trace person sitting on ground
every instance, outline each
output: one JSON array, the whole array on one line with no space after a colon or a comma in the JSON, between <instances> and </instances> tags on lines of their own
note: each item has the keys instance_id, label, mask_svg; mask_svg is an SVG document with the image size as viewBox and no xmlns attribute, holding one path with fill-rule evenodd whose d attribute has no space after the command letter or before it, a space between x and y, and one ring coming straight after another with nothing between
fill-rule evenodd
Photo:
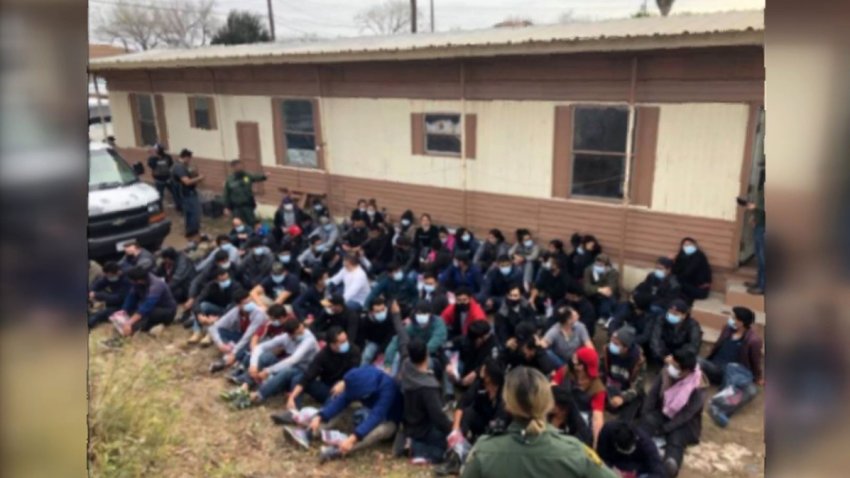
<instances>
[{"instance_id":1,"label":"person sitting on ground","mask_svg":"<svg viewBox=\"0 0 850 478\"><path fill-rule=\"evenodd\" d=\"M127 295L121 308L129 317L121 332L126 337L139 330L147 332L155 326L160 324L167 325L173 322L176 314L177 305L166 283L161 279L148 272L143 266L137 266L127 271L127 277L133 287Z\"/></svg>"},{"instance_id":2,"label":"person sitting on ground","mask_svg":"<svg viewBox=\"0 0 850 478\"><path fill-rule=\"evenodd\" d=\"M196 272L194 266L188 256L183 252L179 252L172 247L167 247L161 251L160 255L161 259L161 263L155 271L155 275L164 279L168 285L176 301L182 304L189 298L189 291L191 282Z\"/></svg>"},{"instance_id":3,"label":"person sitting on ground","mask_svg":"<svg viewBox=\"0 0 850 478\"><path fill-rule=\"evenodd\" d=\"M545 333L541 341L541 346L549 351L550 356L559 367L570 362L576 351L582 346L593 347L592 341L584 324L580 321L578 312L569 306L561 305L556 310L554 315L557 321Z\"/></svg>"},{"instance_id":4,"label":"person sitting on ground","mask_svg":"<svg viewBox=\"0 0 850 478\"><path fill-rule=\"evenodd\" d=\"M216 322L221 315L235 305L235 297L243 290L231 277L228 271L222 267L216 271L215 279L206 284L197 298L196 305L194 311L195 319L193 325L193 334L186 342L191 345L198 343L205 346L211 344L212 340L205 332L205 328Z\"/></svg>"},{"instance_id":5,"label":"person sitting on ground","mask_svg":"<svg viewBox=\"0 0 850 478\"><path fill-rule=\"evenodd\" d=\"M619 299L619 272L612 264L607 254L601 253L596 258L593 264L585 270L582 282L586 296L594 305L598 317L608 320L612 317Z\"/></svg>"},{"instance_id":6,"label":"person sitting on ground","mask_svg":"<svg viewBox=\"0 0 850 478\"><path fill-rule=\"evenodd\" d=\"M375 198L370 198L366 206L366 218L367 226L369 227L377 225L381 225L385 223L385 219L383 214L378 210L377 202Z\"/></svg>"},{"instance_id":7,"label":"person sitting on ground","mask_svg":"<svg viewBox=\"0 0 850 478\"><path fill-rule=\"evenodd\" d=\"M412 226L415 218L413 211L407 208L401 215L398 222L394 226L394 231L393 244L396 245L401 238L406 238L411 246L413 246L415 239L415 227Z\"/></svg>"},{"instance_id":8,"label":"person sitting on ground","mask_svg":"<svg viewBox=\"0 0 850 478\"><path fill-rule=\"evenodd\" d=\"M435 274L431 269L423 271L421 288L419 290L417 303L423 301L432 305L432 314L439 315L449 306L448 294L445 288L439 283Z\"/></svg>"},{"instance_id":9,"label":"person sitting on ground","mask_svg":"<svg viewBox=\"0 0 850 478\"><path fill-rule=\"evenodd\" d=\"M439 237L432 242L431 248L421 250L419 261L421 268L428 267L433 269L438 276L446 269L453 264L453 258L452 253Z\"/></svg>"},{"instance_id":10,"label":"person sitting on ground","mask_svg":"<svg viewBox=\"0 0 850 478\"><path fill-rule=\"evenodd\" d=\"M568 285L574 281L564 270L565 263L554 256L550 255L541 261L541 267L531 291L529 301L535 308L539 314L547 314L547 307L552 307L559 301L563 299L566 293Z\"/></svg>"},{"instance_id":11,"label":"person sitting on ground","mask_svg":"<svg viewBox=\"0 0 850 478\"><path fill-rule=\"evenodd\" d=\"M535 369L524 367L519 367L508 372L503 395L506 409L514 418L504 434L480 438L471 451L461 474L461 478L541 476L564 476L590 478L617 478L616 474L602 464L594 451L574 437L560 433L545 421L554 404L551 389L545 376Z\"/></svg>"},{"instance_id":12,"label":"person sitting on ground","mask_svg":"<svg viewBox=\"0 0 850 478\"><path fill-rule=\"evenodd\" d=\"M322 300L323 311L312 321L305 321L305 325L308 326L318 341L328 341L327 333L334 326L338 327L346 331L348 338L354 343L358 343L359 337L359 329L360 321L359 312L348 306L343 297L337 294L328 299Z\"/></svg>"},{"instance_id":13,"label":"person sitting on ground","mask_svg":"<svg viewBox=\"0 0 850 478\"><path fill-rule=\"evenodd\" d=\"M343 284L343 296L347 306L357 311L362 310L371 290L371 286L366 273L361 266L359 258L356 254L350 254L345 257L343 267L339 272L328 279L327 283L331 285Z\"/></svg>"},{"instance_id":14,"label":"person sitting on ground","mask_svg":"<svg viewBox=\"0 0 850 478\"><path fill-rule=\"evenodd\" d=\"M365 301L365 308L369 309L373 300L382 295L386 301L398 301L403 310L410 310L417 300L417 296L416 281L412 277L406 276L399 264L392 262L387 267L387 271L378 278L372 287L368 296Z\"/></svg>"},{"instance_id":15,"label":"person sitting on ground","mask_svg":"<svg viewBox=\"0 0 850 478\"><path fill-rule=\"evenodd\" d=\"M593 447L593 435L590 428L583 418L573 398L570 388L564 385L552 387L552 391L554 400L554 408L548 419L550 425L563 434L573 436L589 447Z\"/></svg>"},{"instance_id":16,"label":"person sitting on ground","mask_svg":"<svg viewBox=\"0 0 850 478\"><path fill-rule=\"evenodd\" d=\"M471 263L471 258L465 253L456 254L451 266L446 269L440 274L439 279L440 283L444 285L447 290L451 291L455 291L462 287L470 290L474 293L478 293L482 287L483 277L477 266Z\"/></svg>"},{"instance_id":17,"label":"person sitting on ground","mask_svg":"<svg viewBox=\"0 0 850 478\"><path fill-rule=\"evenodd\" d=\"M386 229L386 225L382 223L371 226L369 229L369 238L362 244L363 257L367 258L370 264L369 271L371 275L376 276L384 272L386 267L393 259L393 250L391 242L391 237Z\"/></svg>"},{"instance_id":18,"label":"person sitting on ground","mask_svg":"<svg viewBox=\"0 0 850 478\"><path fill-rule=\"evenodd\" d=\"M111 315L121 309L127 296L130 292L132 288L130 281L122 271L116 262L110 261L105 263L102 269L102 274L95 279L90 286L89 297L90 301L103 303L103 308L95 313L91 313L88 317L88 325L90 329L101 323L106 322Z\"/></svg>"},{"instance_id":19,"label":"person sitting on ground","mask_svg":"<svg viewBox=\"0 0 850 478\"><path fill-rule=\"evenodd\" d=\"M649 361L655 365L659 365L669 356L680 350L687 350L697 356L702 342L702 330L700 325L690 314L690 309L683 299L675 299L671 303L665 317L656 324L650 340L650 350Z\"/></svg>"},{"instance_id":20,"label":"person sitting on ground","mask_svg":"<svg viewBox=\"0 0 850 478\"><path fill-rule=\"evenodd\" d=\"M421 257L423 254L423 250L430 250L435 240L439 240L439 235L438 228L432 224L432 220L430 214L424 212L419 219L420 226L416 228L414 235L414 245L418 256Z\"/></svg>"},{"instance_id":21,"label":"person sitting on ground","mask_svg":"<svg viewBox=\"0 0 850 478\"><path fill-rule=\"evenodd\" d=\"M650 295L652 299L650 310L656 313L662 313L668 309L672 301L676 299L682 298L681 288L678 280L672 271L673 265L673 261L666 257L659 257L656 262L655 269L635 288L635 292Z\"/></svg>"},{"instance_id":22,"label":"person sitting on ground","mask_svg":"<svg viewBox=\"0 0 850 478\"><path fill-rule=\"evenodd\" d=\"M342 249L349 253L354 253L358 251L369 238L369 232L366 223L365 213L362 214L358 213L351 217L352 222L351 226L343 235L342 240L343 242Z\"/></svg>"},{"instance_id":23,"label":"person sitting on ground","mask_svg":"<svg viewBox=\"0 0 850 478\"><path fill-rule=\"evenodd\" d=\"M479 376L479 370L487 358L500 359L500 350L491 326L487 320L477 320L470 323L468 329L459 347L459 358L457 370L450 363L446 367L446 372L449 379L455 384L465 388L471 386Z\"/></svg>"},{"instance_id":24,"label":"person sitting on ground","mask_svg":"<svg viewBox=\"0 0 850 478\"><path fill-rule=\"evenodd\" d=\"M309 245L298 257L297 260L301 268L302 275L311 275L313 271L321 267L321 258L324 251L322 247L322 238L317 235L313 235L308 237Z\"/></svg>"},{"instance_id":25,"label":"person sitting on ground","mask_svg":"<svg viewBox=\"0 0 850 478\"><path fill-rule=\"evenodd\" d=\"M600 432L597 450L599 456L607 466L624 477L663 478L667 476L657 447L650 436L642 429L631 424L627 421L619 419L606 423Z\"/></svg>"},{"instance_id":26,"label":"person sitting on ground","mask_svg":"<svg viewBox=\"0 0 850 478\"><path fill-rule=\"evenodd\" d=\"M240 284L237 263L232 261L229 254L226 250L220 249L211 255L212 262L199 271L192 280L189 289L189 299L182 305L185 311L196 311L199 303L199 297L207 285L214 281L221 270L227 271L229 278L234 279ZM191 325L193 319L189 314L183 318Z\"/></svg>"},{"instance_id":27,"label":"person sitting on ground","mask_svg":"<svg viewBox=\"0 0 850 478\"><path fill-rule=\"evenodd\" d=\"M610 340L603 354L603 380L606 386L607 396L607 411L618 416L622 420L630 421L634 420L641 409L644 396L644 384L646 377L646 364L641 347L635 343L635 332L632 327L625 325L613 333Z\"/></svg>"},{"instance_id":28,"label":"person sitting on ground","mask_svg":"<svg viewBox=\"0 0 850 478\"><path fill-rule=\"evenodd\" d=\"M559 239L553 239L548 244L547 250L551 258L560 265L564 274L569 276L568 268L569 266L569 256L564 249L565 247L563 242Z\"/></svg>"},{"instance_id":29,"label":"person sitting on ground","mask_svg":"<svg viewBox=\"0 0 850 478\"><path fill-rule=\"evenodd\" d=\"M505 346L503 357L508 369L521 366L534 367L546 376L549 376L558 369L558 363L548 354L546 349L542 345L540 338L536 334L536 326L529 322L522 322L517 327L515 333L515 338L510 339Z\"/></svg>"},{"instance_id":30,"label":"person sitting on ground","mask_svg":"<svg viewBox=\"0 0 850 478\"><path fill-rule=\"evenodd\" d=\"M673 276L677 278L680 284L682 294L691 301L705 299L709 296L712 280L712 271L706 255L700 248L696 240L690 237L685 237L681 242L679 251L675 258L672 270Z\"/></svg>"},{"instance_id":31,"label":"person sitting on ground","mask_svg":"<svg viewBox=\"0 0 850 478\"><path fill-rule=\"evenodd\" d=\"M502 344L507 344L513 338L515 338L515 330L522 323L529 323L533 324L535 331L537 322L535 311L528 302L522 295L522 286L516 283L509 287L506 295L501 306L498 310L495 320L495 329L498 341Z\"/></svg>"},{"instance_id":32,"label":"person sitting on ground","mask_svg":"<svg viewBox=\"0 0 850 478\"><path fill-rule=\"evenodd\" d=\"M450 232L446 226L440 226L438 230L438 236L440 240L441 246L453 256L455 243L456 242L455 235Z\"/></svg>"},{"instance_id":33,"label":"person sitting on ground","mask_svg":"<svg viewBox=\"0 0 850 478\"><path fill-rule=\"evenodd\" d=\"M341 458L377 445L382 442L391 440L395 435L403 415L403 398L399 386L393 378L374 366L368 365L352 369L343 376L342 392L331 399L311 421L309 428L312 436L319 437L320 428L332 429L342 422L335 419L354 402L360 402L368 412L367 416L354 428L353 433L337 446L322 447L320 454L320 462Z\"/></svg>"},{"instance_id":34,"label":"person sitting on ground","mask_svg":"<svg viewBox=\"0 0 850 478\"><path fill-rule=\"evenodd\" d=\"M497 261L499 257L508 255L511 245L507 243L503 234L499 229L492 229L488 231L487 236L478 248L473 258L473 263L475 263L483 273L487 273Z\"/></svg>"},{"instance_id":35,"label":"person sitting on ground","mask_svg":"<svg viewBox=\"0 0 850 478\"><path fill-rule=\"evenodd\" d=\"M490 269L486 274L481 292L477 297L478 301L483 304L491 303L497 308L501 306L501 299L507 294L510 287L515 284L522 284L523 271L512 262L510 257L506 254L498 257L496 261L496 266Z\"/></svg>"},{"instance_id":36,"label":"person sitting on ground","mask_svg":"<svg viewBox=\"0 0 850 478\"><path fill-rule=\"evenodd\" d=\"M591 301L585 296L583 287L576 282L573 282L567 285L567 290L563 300L556 303L556 308L566 305L578 312L580 321L584 324L590 338L593 339L596 330L597 320L596 310ZM554 321L554 318L549 318L546 325L550 327Z\"/></svg>"},{"instance_id":37,"label":"person sitting on ground","mask_svg":"<svg viewBox=\"0 0 850 478\"><path fill-rule=\"evenodd\" d=\"M475 237L471 230L464 227L459 227L455 233L455 254L463 253L471 259L472 264L477 265L474 260L472 260L480 246L480 242Z\"/></svg>"},{"instance_id":38,"label":"person sitting on ground","mask_svg":"<svg viewBox=\"0 0 850 478\"><path fill-rule=\"evenodd\" d=\"M328 212L326 211L319 215L317 221L318 226L310 233L309 238L315 237L319 237L321 241L317 247L318 253L323 253L331 250L336 247L340 237L340 231L338 226Z\"/></svg>"},{"instance_id":39,"label":"person sitting on ground","mask_svg":"<svg viewBox=\"0 0 850 478\"><path fill-rule=\"evenodd\" d=\"M230 243L239 249L244 249L250 239L255 236L254 231L249 227L245 225L241 218L235 216L232 220L232 228L229 233Z\"/></svg>"},{"instance_id":40,"label":"person sitting on ground","mask_svg":"<svg viewBox=\"0 0 850 478\"><path fill-rule=\"evenodd\" d=\"M357 217L366 214L367 202L365 198L360 198L357 202L356 207L352 210L349 218L352 223Z\"/></svg>"},{"instance_id":41,"label":"person sitting on ground","mask_svg":"<svg viewBox=\"0 0 850 478\"><path fill-rule=\"evenodd\" d=\"M438 463L442 461L446 451L446 439L452 428L452 423L442 410L442 394L441 387L429 365L429 355L426 343L415 337L408 345L408 359L404 360L400 373L400 381L404 399L403 430L406 437L411 440L411 455L414 460L420 459L430 463Z\"/></svg>"},{"instance_id":42,"label":"person sitting on ground","mask_svg":"<svg viewBox=\"0 0 850 478\"><path fill-rule=\"evenodd\" d=\"M284 265L278 262L272 262L270 269L269 274L263 277L259 282L250 292L251 296L255 302L263 308L271 304L291 304L299 297L301 289L301 284L298 275L288 272Z\"/></svg>"},{"instance_id":43,"label":"person sitting on ground","mask_svg":"<svg viewBox=\"0 0 850 478\"><path fill-rule=\"evenodd\" d=\"M292 304L292 308L295 315L301 320L307 323L308 327L323 313L324 309L322 303L327 297L327 289L326 282L328 278L328 273L324 269L318 268L313 271L310 285L305 292L299 294Z\"/></svg>"},{"instance_id":44,"label":"person sitting on ground","mask_svg":"<svg viewBox=\"0 0 850 478\"><path fill-rule=\"evenodd\" d=\"M727 365L731 363L738 363L748 370L752 374L754 383L764 385L764 379L762 366L763 356L763 340L753 328L755 321L755 314L752 310L745 307L735 306L732 310L733 315L729 319L720 336L705 359L699 358L699 367L712 384L718 385L723 382Z\"/></svg>"},{"instance_id":45,"label":"person sitting on ground","mask_svg":"<svg viewBox=\"0 0 850 478\"><path fill-rule=\"evenodd\" d=\"M282 245L272 247L275 254L275 261L283 265L287 272L299 278L301 277L301 264L296 260L297 254L295 251L294 246L290 243L285 243Z\"/></svg>"},{"instance_id":46,"label":"person sitting on ground","mask_svg":"<svg viewBox=\"0 0 850 478\"><path fill-rule=\"evenodd\" d=\"M291 412L296 412L301 408L303 400L303 393L307 394L321 406L325 404L331 396L335 396L341 393L342 382L345 374L359 365L361 353L359 348L351 342L344 330L338 327L332 327L327 334L328 341L326 345L313 359L304 375L289 395L286 406L287 410L280 414L272 415L272 419L277 423L286 424L293 424Z\"/></svg>"},{"instance_id":47,"label":"person sitting on ground","mask_svg":"<svg viewBox=\"0 0 850 478\"><path fill-rule=\"evenodd\" d=\"M599 432L604 424L604 414L606 403L606 389L599 372L599 356L593 347L583 346L577 350L571 361L556 372L552 380L555 385L564 385L569 387L579 410L586 422L590 424L595 444L597 441Z\"/></svg>"},{"instance_id":48,"label":"person sitting on ground","mask_svg":"<svg viewBox=\"0 0 850 478\"><path fill-rule=\"evenodd\" d=\"M413 247L412 240L405 236L401 236L395 241L393 247L393 262L399 265L406 277L409 277L415 279L417 274L416 268L418 263L418 258Z\"/></svg>"},{"instance_id":49,"label":"person sitting on ground","mask_svg":"<svg viewBox=\"0 0 850 478\"><path fill-rule=\"evenodd\" d=\"M233 366L229 379L236 384L246 383L250 379L248 372L250 365L250 353L262 342L273 338L285 333L283 325L287 320L293 317L283 306L276 304L269 307L265 312L267 320L263 321L251 337L247 349L247 353L243 353L237 359L237 363ZM271 354L267 354L265 363L261 358L260 366L265 367L275 362L278 358Z\"/></svg>"},{"instance_id":50,"label":"person sitting on ground","mask_svg":"<svg viewBox=\"0 0 850 478\"><path fill-rule=\"evenodd\" d=\"M476 321L486 321L486 316L483 309L473 297L472 291L466 288L459 288L455 294L455 303L448 306L444 309L440 315L446 325L448 333L448 339L451 343L452 350L459 350L462 342L468 333L469 327Z\"/></svg>"},{"instance_id":51,"label":"person sitting on ground","mask_svg":"<svg viewBox=\"0 0 850 478\"><path fill-rule=\"evenodd\" d=\"M690 349L680 349L675 351L667 361L666 366L656 378L645 400L639 425L651 436L659 436L665 438L664 455L664 466L668 477L676 477L681 466L686 446L699 443L702 427L702 413L706 395L704 377L697 364L697 355Z\"/></svg>"},{"instance_id":52,"label":"person sitting on ground","mask_svg":"<svg viewBox=\"0 0 850 478\"><path fill-rule=\"evenodd\" d=\"M137 266L142 267L146 272L153 270L156 261L152 253L146 249L141 247L137 240L132 240L124 244L124 256L119 260L118 264L122 271L126 273L131 269Z\"/></svg>"},{"instance_id":53,"label":"person sitting on ground","mask_svg":"<svg viewBox=\"0 0 850 478\"><path fill-rule=\"evenodd\" d=\"M308 215L300 208L295 204L291 197L285 196L282 200L280 205L276 211L273 218L273 223L274 227L272 231L272 235L275 243L282 244L285 240L286 236L290 233L289 228L292 226L301 226Z\"/></svg>"},{"instance_id":54,"label":"person sitting on ground","mask_svg":"<svg viewBox=\"0 0 850 478\"><path fill-rule=\"evenodd\" d=\"M246 253L238 267L238 272L242 285L249 291L270 275L272 266L275 261L268 247L264 246L260 238L256 237L247 241L246 246L247 246Z\"/></svg>"},{"instance_id":55,"label":"person sitting on ground","mask_svg":"<svg viewBox=\"0 0 850 478\"><path fill-rule=\"evenodd\" d=\"M319 217L329 214L329 210L324 197L315 196L312 200L311 208L309 210L305 210L305 213L309 214L313 218L314 222L319 223Z\"/></svg>"},{"instance_id":56,"label":"person sitting on ground","mask_svg":"<svg viewBox=\"0 0 850 478\"><path fill-rule=\"evenodd\" d=\"M428 352L431 357L431 366L440 379L446 362L440 353L447 338L447 330L444 321L438 316L431 313L431 305L426 303L418 303L414 310L414 321L404 329L410 340L418 338L427 344ZM394 377L401 363L399 333L390 342L386 349L384 357L384 369Z\"/></svg>"},{"instance_id":57,"label":"person sitting on ground","mask_svg":"<svg viewBox=\"0 0 850 478\"><path fill-rule=\"evenodd\" d=\"M251 340L257 331L268 319L265 312L253 301L246 290L238 290L234 296L234 306L209 327L209 335L223 356L210 365L210 373L214 373L231 366L248 354Z\"/></svg>"},{"instance_id":58,"label":"person sitting on ground","mask_svg":"<svg viewBox=\"0 0 850 478\"><path fill-rule=\"evenodd\" d=\"M583 280L585 270L594 263L595 259L602 252L602 248L594 235L585 235L583 236L576 234L571 239L574 249L569 256L569 265L568 270L571 276L577 280Z\"/></svg>"},{"instance_id":59,"label":"person sitting on ground","mask_svg":"<svg viewBox=\"0 0 850 478\"><path fill-rule=\"evenodd\" d=\"M636 291L629 294L628 300L620 303L615 310L614 316L607 326L609 336L625 325L628 325L635 330L635 343L645 350L647 350L652 332L662 314L650 313L651 296L647 294L642 294Z\"/></svg>"},{"instance_id":60,"label":"person sitting on ground","mask_svg":"<svg viewBox=\"0 0 850 478\"><path fill-rule=\"evenodd\" d=\"M507 254L513 257L517 255L523 257L523 277L522 281L526 290L530 290L531 285L534 281L539 256L541 252L531 233L528 229L517 229L516 234L517 241L511 248Z\"/></svg>"},{"instance_id":61,"label":"person sitting on ground","mask_svg":"<svg viewBox=\"0 0 850 478\"><path fill-rule=\"evenodd\" d=\"M213 268L212 264L221 262L219 251L226 251L228 260L237 267L241 259L241 250L233 244L229 236L225 234L221 234L216 237L216 248L211 251L195 265L197 271L201 272L209 270Z\"/></svg>"},{"instance_id":62,"label":"person sitting on ground","mask_svg":"<svg viewBox=\"0 0 850 478\"><path fill-rule=\"evenodd\" d=\"M362 345L363 352L361 358L361 365L373 364L378 357L386 348L403 326L401 321L400 308L398 304L394 302L389 307L383 297L378 297L372 301L369 312L361 320L358 331L358 343Z\"/></svg>"}]
</instances>

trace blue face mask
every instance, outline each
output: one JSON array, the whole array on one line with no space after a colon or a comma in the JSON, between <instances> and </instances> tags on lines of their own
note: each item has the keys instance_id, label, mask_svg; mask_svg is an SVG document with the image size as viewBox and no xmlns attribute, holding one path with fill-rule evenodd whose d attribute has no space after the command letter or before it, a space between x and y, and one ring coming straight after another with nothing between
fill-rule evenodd
<instances>
[{"instance_id":1,"label":"blue face mask","mask_svg":"<svg viewBox=\"0 0 850 478\"><path fill-rule=\"evenodd\" d=\"M666 316L666 321L672 325L675 325L681 322L681 318L678 316L670 312L668 312Z\"/></svg>"},{"instance_id":2,"label":"blue face mask","mask_svg":"<svg viewBox=\"0 0 850 478\"><path fill-rule=\"evenodd\" d=\"M316 204L313 206L315 211L319 212L322 211L323 207L321 204Z\"/></svg>"},{"instance_id":3,"label":"blue face mask","mask_svg":"<svg viewBox=\"0 0 850 478\"><path fill-rule=\"evenodd\" d=\"M502 275L506 276L510 274L511 270L511 267L509 266L505 267L499 267L499 269Z\"/></svg>"},{"instance_id":4,"label":"blue face mask","mask_svg":"<svg viewBox=\"0 0 850 478\"><path fill-rule=\"evenodd\" d=\"M386 310L382 311L373 313L373 316L377 322L383 322L386 320L387 316L387 311Z\"/></svg>"},{"instance_id":5,"label":"blue face mask","mask_svg":"<svg viewBox=\"0 0 850 478\"><path fill-rule=\"evenodd\" d=\"M269 323L272 326L277 327L281 326L282 322L281 320L270 320Z\"/></svg>"},{"instance_id":6,"label":"blue face mask","mask_svg":"<svg viewBox=\"0 0 850 478\"><path fill-rule=\"evenodd\" d=\"M609 352L614 355L618 355L620 354L622 350L620 346L612 342L610 342L608 346Z\"/></svg>"},{"instance_id":7,"label":"blue face mask","mask_svg":"<svg viewBox=\"0 0 850 478\"><path fill-rule=\"evenodd\" d=\"M347 340L339 346L339 353L344 354L348 353L350 349L350 344Z\"/></svg>"},{"instance_id":8,"label":"blue face mask","mask_svg":"<svg viewBox=\"0 0 850 478\"><path fill-rule=\"evenodd\" d=\"M121 278L118 276L106 276L107 281L112 282L116 282Z\"/></svg>"},{"instance_id":9,"label":"blue face mask","mask_svg":"<svg viewBox=\"0 0 850 478\"><path fill-rule=\"evenodd\" d=\"M272 281L279 284L280 283L285 279L285 274L277 275L272 274L271 277Z\"/></svg>"},{"instance_id":10,"label":"blue face mask","mask_svg":"<svg viewBox=\"0 0 850 478\"><path fill-rule=\"evenodd\" d=\"M730 317L727 321L727 325L732 329L735 330L737 330L737 325L735 319L734 319Z\"/></svg>"},{"instance_id":11,"label":"blue face mask","mask_svg":"<svg viewBox=\"0 0 850 478\"><path fill-rule=\"evenodd\" d=\"M402 226L406 227L410 226L411 222L409 219L402 219L401 222Z\"/></svg>"},{"instance_id":12,"label":"blue face mask","mask_svg":"<svg viewBox=\"0 0 850 478\"><path fill-rule=\"evenodd\" d=\"M255 247L253 250L253 254L257 256L259 256L263 255L265 251L264 247L260 246L261 247Z\"/></svg>"},{"instance_id":13,"label":"blue face mask","mask_svg":"<svg viewBox=\"0 0 850 478\"><path fill-rule=\"evenodd\" d=\"M464 242L468 242L471 240L471 236L468 234L464 234L461 236L461 240Z\"/></svg>"},{"instance_id":14,"label":"blue face mask","mask_svg":"<svg viewBox=\"0 0 850 478\"><path fill-rule=\"evenodd\" d=\"M601 265L593 265L593 271L599 275L604 274L606 271L606 267Z\"/></svg>"},{"instance_id":15,"label":"blue face mask","mask_svg":"<svg viewBox=\"0 0 850 478\"><path fill-rule=\"evenodd\" d=\"M228 288L231 284L231 281L232 280L228 279L223 281L218 281L218 286L219 284L220 288L224 289Z\"/></svg>"},{"instance_id":16,"label":"blue face mask","mask_svg":"<svg viewBox=\"0 0 850 478\"><path fill-rule=\"evenodd\" d=\"M655 269L653 272L654 276L659 279L664 279L666 275L665 271L660 269Z\"/></svg>"},{"instance_id":17,"label":"blue face mask","mask_svg":"<svg viewBox=\"0 0 850 478\"><path fill-rule=\"evenodd\" d=\"M235 230L239 232L244 232L246 228L246 226L244 225L240 225L236 227L235 226Z\"/></svg>"},{"instance_id":18,"label":"blue face mask","mask_svg":"<svg viewBox=\"0 0 850 478\"><path fill-rule=\"evenodd\" d=\"M435 285L425 284L423 284L423 290L428 293L433 293L436 287Z\"/></svg>"},{"instance_id":19,"label":"blue face mask","mask_svg":"<svg viewBox=\"0 0 850 478\"><path fill-rule=\"evenodd\" d=\"M404 278L404 274L403 271L395 271L397 272L393 273L392 278L396 281L400 281Z\"/></svg>"},{"instance_id":20,"label":"blue face mask","mask_svg":"<svg viewBox=\"0 0 850 478\"><path fill-rule=\"evenodd\" d=\"M581 255L583 255L585 252L584 248L581 245L577 247L577 253Z\"/></svg>"},{"instance_id":21,"label":"blue face mask","mask_svg":"<svg viewBox=\"0 0 850 478\"><path fill-rule=\"evenodd\" d=\"M430 315L428 314L416 314L415 317L416 321L419 325L425 327L423 326L427 325L430 319Z\"/></svg>"},{"instance_id":22,"label":"blue face mask","mask_svg":"<svg viewBox=\"0 0 850 478\"><path fill-rule=\"evenodd\" d=\"M324 228L325 230L330 231L334 228L334 224L330 223L326 224L325 223Z\"/></svg>"},{"instance_id":23,"label":"blue face mask","mask_svg":"<svg viewBox=\"0 0 850 478\"><path fill-rule=\"evenodd\" d=\"M242 310L246 313L251 313L257 309L257 304L253 302L247 302L249 303L242 305Z\"/></svg>"},{"instance_id":24,"label":"blue face mask","mask_svg":"<svg viewBox=\"0 0 850 478\"><path fill-rule=\"evenodd\" d=\"M687 244L682 247L683 252L687 255L691 255L695 253L697 249L697 247L693 245L689 244Z\"/></svg>"},{"instance_id":25,"label":"blue face mask","mask_svg":"<svg viewBox=\"0 0 850 478\"><path fill-rule=\"evenodd\" d=\"M525 247L530 248L532 247L534 243L532 239L527 239L529 240L525 240L523 243Z\"/></svg>"},{"instance_id":26,"label":"blue face mask","mask_svg":"<svg viewBox=\"0 0 850 478\"><path fill-rule=\"evenodd\" d=\"M278 255L279 260L284 264L288 264L291 260L291 256L288 254L286 255Z\"/></svg>"}]
</instances>

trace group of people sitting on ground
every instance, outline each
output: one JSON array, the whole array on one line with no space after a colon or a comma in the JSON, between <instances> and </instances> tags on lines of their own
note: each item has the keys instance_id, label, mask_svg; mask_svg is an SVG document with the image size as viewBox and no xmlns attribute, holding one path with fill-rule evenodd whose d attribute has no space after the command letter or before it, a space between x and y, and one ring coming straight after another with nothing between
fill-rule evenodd
<instances>
[{"instance_id":1,"label":"group of people sitting on ground","mask_svg":"<svg viewBox=\"0 0 850 478\"><path fill-rule=\"evenodd\" d=\"M684 238L675 259L660 257L647 277L627 295L620 288L620 274L595 236L574 234L569 252L557 238L541 245L528 229L517 229L514 245L496 228L480 241L470 229L436 226L428 214L421 214L417 227L410 209L393 222L373 201L360 201L348 219L339 225L320 198L302 210L293 198L285 196L271 224L248 227L235 217L231 232L181 250L166 248L155 255L129 242L120 261L106 263L90 289L90 300L103 306L89 317L90 327L123 313L127 320L113 322L123 337L177 321L192 332L187 345L215 347L216 355L208 370L235 384L220 395L236 410L254 406L280 395L286 406L272 417L296 443L322 442L321 461L340 458L390 440L395 456L407 456L416 463L433 463L438 474L458 473L465 463L464 476L508 476L496 469L507 459L499 450L526 449L519 461L534 460L533 436L565 449L564 460L573 455L584 460L581 476L613 476L595 457L624 476L676 476L687 446L699 442L708 382L722 383L730 365L748 370L754 383L762 384L762 341L754 329L755 313L738 306L709 355L701 359L702 327L690 314L693 302L708 296L712 278L708 261L694 238ZM518 443L501 440L500 435L521 435ZM506 471L520 465L505 463Z\"/></svg>"}]
</instances>

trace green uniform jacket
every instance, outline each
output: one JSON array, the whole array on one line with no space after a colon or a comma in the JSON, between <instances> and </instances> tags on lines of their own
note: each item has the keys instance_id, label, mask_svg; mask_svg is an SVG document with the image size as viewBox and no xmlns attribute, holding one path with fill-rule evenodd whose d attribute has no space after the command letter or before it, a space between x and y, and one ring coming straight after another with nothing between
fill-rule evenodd
<instances>
[{"instance_id":1,"label":"green uniform jacket","mask_svg":"<svg viewBox=\"0 0 850 478\"><path fill-rule=\"evenodd\" d=\"M259 182L264 181L268 178L263 174L243 173L236 173L232 174L226 179L223 196L223 200L226 207L230 209L247 206L254 207L254 199L252 187L254 182Z\"/></svg>"},{"instance_id":2,"label":"green uniform jacket","mask_svg":"<svg viewBox=\"0 0 850 478\"><path fill-rule=\"evenodd\" d=\"M541 435L524 437L522 433L527 423L515 420L503 435L486 435L481 437L471 451L462 470L461 478L512 478L535 477L582 478L619 478L617 474L605 466L593 450L574 437L562 434L549 425Z\"/></svg>"}]
</instances>

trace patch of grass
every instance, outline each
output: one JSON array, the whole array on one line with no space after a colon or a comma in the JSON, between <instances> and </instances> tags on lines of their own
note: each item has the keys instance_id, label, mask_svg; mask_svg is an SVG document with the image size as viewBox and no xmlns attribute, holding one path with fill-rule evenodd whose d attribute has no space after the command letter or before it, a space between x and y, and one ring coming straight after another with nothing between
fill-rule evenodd
<instances>
[{"instance_id":1,"label":"patch of grass","mask_svg":"<svg viewBox=\"0 0 850 478\"><path fill-rule=\"evenodd\" d=\"M164 463L173 449L182 442L175 425L178 421L179 412L176 407L176 397L167 393L174 363L172 358L147 356L143 361L131 356L126 348L117 352L107 360L90 363L91 382L89 424L90 433L89 448L90 469L93 476L118 477L155 476L164 469Z\"/></svg>"}]
</instances>

